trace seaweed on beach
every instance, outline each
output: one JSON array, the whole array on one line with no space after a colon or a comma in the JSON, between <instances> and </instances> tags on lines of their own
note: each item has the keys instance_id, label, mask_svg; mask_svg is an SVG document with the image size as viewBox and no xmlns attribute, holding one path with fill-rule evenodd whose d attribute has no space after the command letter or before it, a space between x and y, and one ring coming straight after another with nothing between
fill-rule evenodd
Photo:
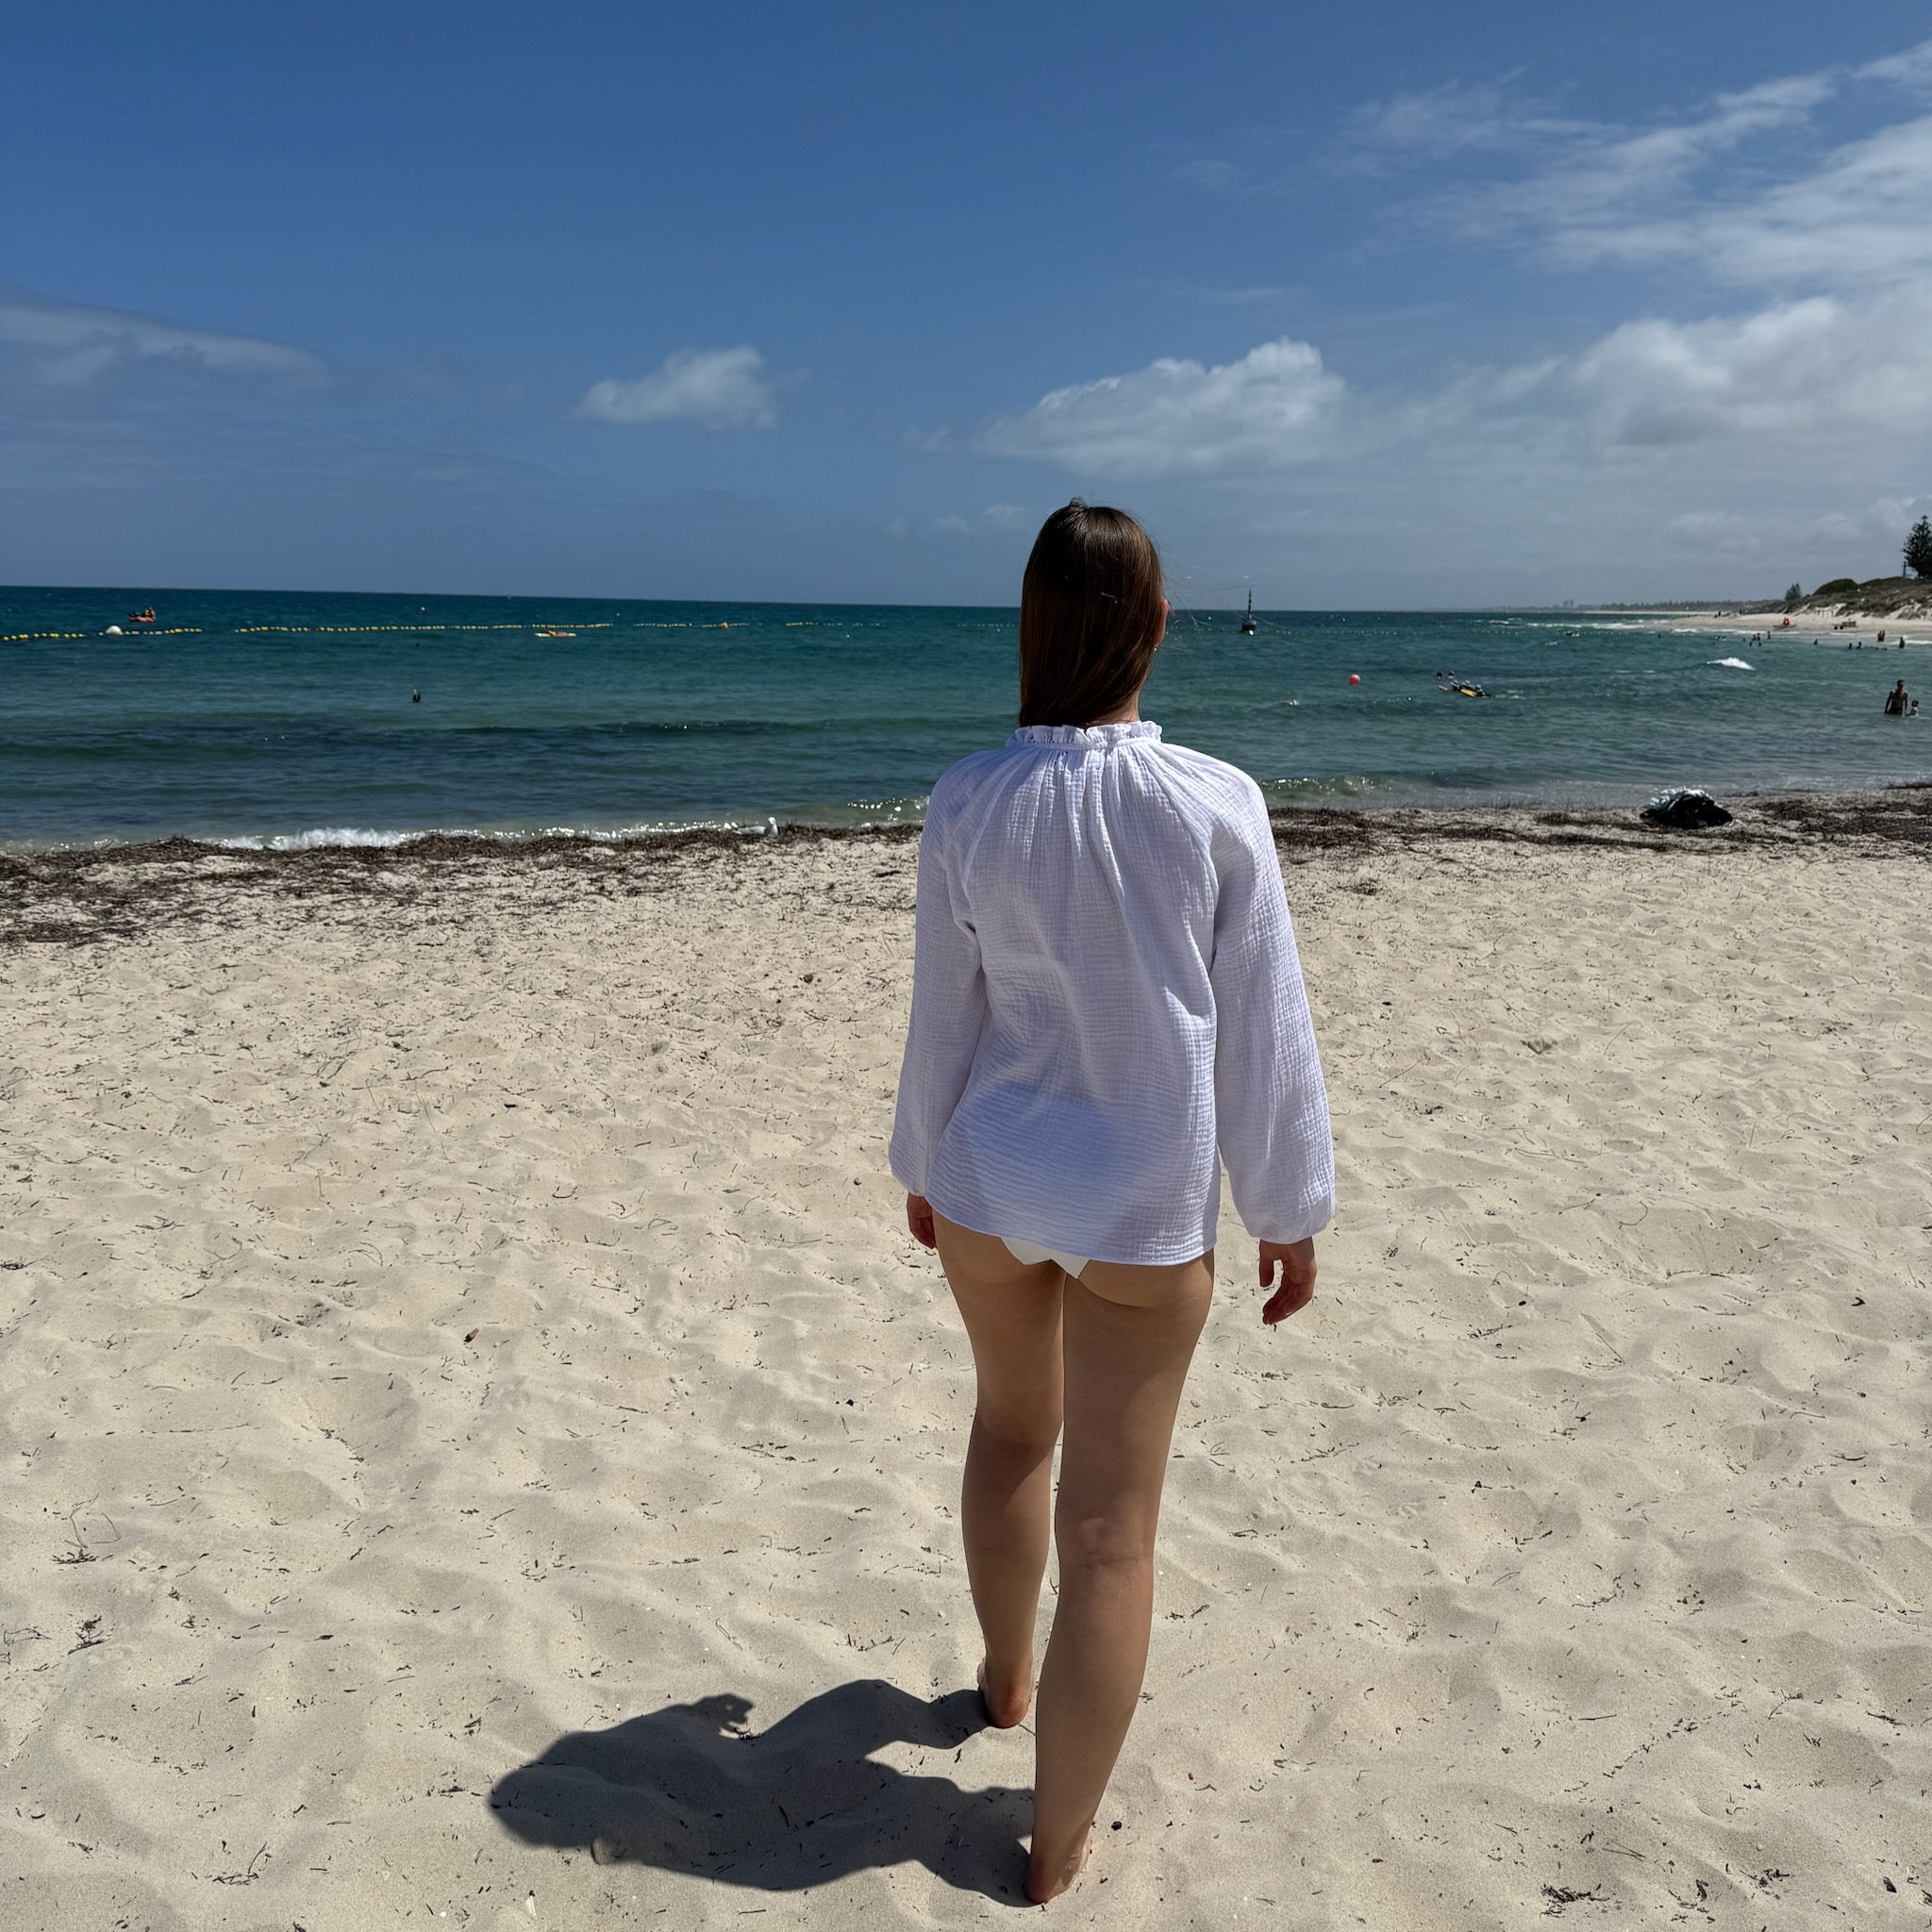
<instances>
[{"instance_id":1,"label":"seaweed on beach","mask_svg":"<svg viewBox=\"0 0 1932 1932\"><path fill-rule=\"evenodd\" d=\"M789 827L758 839L716 830L695 830L615 840L554 835L520 840L431 833L390 846L321 846L294 852L220 846L180 837L142 844L0 855L0 944L73 944L138 938L166 924L191 919L221 928L243 925L269 900L307 902L345 912L418 903L431 894L448 904L451 918L477 910L478 900L458 901L452 887L482 891L514 879L521 917L592 896L622 897L669 891L691 867L741 863L749 854L858 837L884 846L915 839L916 826L856 830Z\"/></svg>"},{"instance_id":2,"label":"seaweed on beach","mask_svg":"<svg viewBox=\"0 0 1932 1932\"><path fill-rule=\"evenodd\" d=\"M434 899L451 921L489 911L513 883L515 914L524 919L593 895L616 898L669 891L694 868L722 868L747 880L774 855L832 841L891 848L917 839L916 825L850 829L789 826L761 837L704 829L609 841L556 834L521 841L431 833L391 846L333 846L292 852L218 846L182 838L137 845L0 855L0 944L74 945L139 938L163 925L191 919L219 928L245 925L269 901L307 903L321 917L343 917ZM1706 831L1662 832L1626 809L1524 808L1374 811L1296 807L1273 817L1275 844L1290 863L1367 858L1399 850L1488 844L1674 854L1806 853L1831 847L1876 858L1932 858L1932 784L1905 784L1875 794L1764 796L1734 800L1736 821ZM909 904L909 865L903 859L874 874L894 884L836 888L831 896L855 912L902 910Z\"/></svg>"},{"instance_id":3,"label":"seaweed on beach","mask_svg":"<svg viewBox=\"0 0 1932 1932\"><path fill-rule=\"evenodd\" d=\"M1896 784L1879 794L1840 798L1797 795L1755 801L1755 808L1767 819L1805 836L1830 841L1853 840L1874 846L1905 846L1932 857L1932 781Z\"/></svg>"},{"instance_id":4,"label":"seaweed on beach","mask_svg":"<svg viewBox=\"0 0 1932 1932\"><path fill-rule=\"evenodd\" d=\"M1607 808L1426 809L1355 811L1327 808L1291 808L1273 815L1276 844L1291 863L1336 852L1353 855L1463 842L1672 853L1796 852L1840 845L1873 857L1932 857L1932 783L1905 783L1874 794L1751 795L1732 801L1736 815L1730 824L1691 831L1666 830L1644 822L1638 813Z\"/></svg>"}]
</instances>

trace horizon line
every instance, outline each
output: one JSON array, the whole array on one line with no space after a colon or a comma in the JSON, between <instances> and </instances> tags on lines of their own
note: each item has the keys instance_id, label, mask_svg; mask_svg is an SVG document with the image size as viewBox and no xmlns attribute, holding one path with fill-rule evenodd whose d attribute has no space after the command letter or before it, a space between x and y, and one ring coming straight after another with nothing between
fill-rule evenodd
<instances>
[{"instance_id":1,"label":"horizon line","mask_svg":"<svg viewBox=\"0 0 1932 1932\"><path fill-rule=\"evenodd\" d=\"M45 584L0 583L0 598L14 593L54 592L121 597L153 595L184 597L214 595L313 597L427 598L442 600L542 602L599 605L667 605L752 608L969 609L1017 612L1019 603L956 601L926 603L897 599L611 595L576 592L520 592L453 591L329 590L308 587L128 584ZM1474 614L1544 611L1588 614L1596 611L1685 610L1744 605L1784 605L1785 598L1774 596L1655 597L1648 599L1558 599L1526 602L1488 601L1465 604L1346 604L1273 605L1257 608L1270 615L1356 614ZM1240 615L1242 606L1174 602L1174 612L1210 611Z\"/></svg>"}]
</instances>

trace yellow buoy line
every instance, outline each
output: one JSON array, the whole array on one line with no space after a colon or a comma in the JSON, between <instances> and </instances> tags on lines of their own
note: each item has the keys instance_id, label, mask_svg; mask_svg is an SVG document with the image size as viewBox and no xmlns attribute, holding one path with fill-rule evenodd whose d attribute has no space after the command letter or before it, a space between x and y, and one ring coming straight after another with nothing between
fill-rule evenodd
<instances>
[{"instance_id":1,"label":"yellow buoy line","mask_svg":"<svg viewBox=\"0 0 1932 1932\"><path fill-rule=\"evenodd\" d=\"M556 623L526 623L464 624L435 623L377 625L355 626L308 626L267 625L235 627L233 635L274 634L365 634L436 631L480 632L555 629L562 627ZM614 620L600 623L577 624L577 629L613 628Z\"/></svg>"},{"instance_id":2,"label":"yellow buoy line","mask_svg":"<svg viewBox=\"0 0 1932 1932\"><path fill-rule=\"evenodd\" d=\"M102 636L103 632L89 631L61 632L50 631L9 634L0 634L0 641L13 641L94 638ZM120 634L129 637L201 634L203 626L185 626L163 628L142 627L138 630L124 631Z\"/></svg>"},{"instance_id":3,"label":"yellow buoy line","mask_svg":"<svg viewBox=\"0 0 1932 1932\"><path fill-rule=\"evenodd\" d=\"M616 628L617 620L591 623L575 622L575 628L567 632L557 623L444 624L441 623L374 625L355 626L258 625L234 627L228 635L335 635L430 632L479 632L527 631L575 635L576 631ZM108 634L104 631L33 631L0 635L0 641L92 639ZM704 628L730 629L751 627L751 620L700 624L684 621L639 621L631 627L669 629ZM207 626L158 627L142 625L130 629L114 628L118 634L130 638L206 634ZM788 621L784 627L823 627L824 621Z\"/></svg>"}]
</instances>

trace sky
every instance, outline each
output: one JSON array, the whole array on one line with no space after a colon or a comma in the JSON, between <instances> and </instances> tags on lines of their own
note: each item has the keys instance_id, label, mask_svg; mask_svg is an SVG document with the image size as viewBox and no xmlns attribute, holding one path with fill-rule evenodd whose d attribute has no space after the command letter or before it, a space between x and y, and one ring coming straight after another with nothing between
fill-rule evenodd
<instances>
[{"instance_id":1,"label":"sky","mask_svg":"<svg viewBox=\"0 0 1932 1932\"><path fill-rule=\"evenodd\" d=\"M1880 0L1571 9L1520 0L1355 0L1347 8L1217 4L738 7L336 1L326 8L104 3L14 17L0 156L0 582L1011 605L1038 522L1073 494L1130 508L1155 533L1183 607L1407 608L1751 594L1895 572L1906 527L1932 506L1932 51L1924 7Z\"/></svg>"}]
</instances>

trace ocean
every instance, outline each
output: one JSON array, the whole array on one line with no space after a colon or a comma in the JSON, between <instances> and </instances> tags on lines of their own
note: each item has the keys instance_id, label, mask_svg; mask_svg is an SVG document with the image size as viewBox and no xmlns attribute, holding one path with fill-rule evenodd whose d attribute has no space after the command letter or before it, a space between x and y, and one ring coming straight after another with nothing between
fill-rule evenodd
<instances>
[{"instance_id":1,"label":"ocean","mask_svg":"<svg viewBox=\"0 0 1932 1932\"><path fill-rule=\"evenodd\" d=\"M934 778L957 758L1005 739L1015 707L1015 612L1007 609L244 592L0 589L0 844L40 846L190 838L273 846L391 842L422 830L616 834L697 825L894 824L916 819ZM1702 785L1717 792L1868 788L1932 775L1932 722L1885 720L1880 703L1895 676L1924 679L1925 651L1849 651L1827 630L1803 628L1758 642L1651 619L1476 612L1263 612L1247 639L1234 612L1177 611L1142 706L1171 738L1243 766L1276 805L1437 806L1521 801L1634 804L1669 786ZM1445 674L1481 685L1485 698L1440 690ZM133 626L126 613L151 605L156 623Z\"/></svg>"}]
</instances>

